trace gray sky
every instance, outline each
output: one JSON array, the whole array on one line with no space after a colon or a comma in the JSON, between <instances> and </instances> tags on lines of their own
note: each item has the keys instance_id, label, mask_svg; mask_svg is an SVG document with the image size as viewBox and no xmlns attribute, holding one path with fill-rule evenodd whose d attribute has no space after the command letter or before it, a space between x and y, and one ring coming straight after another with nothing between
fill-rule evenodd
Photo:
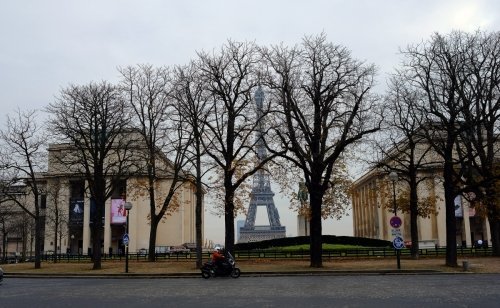
<instances>
[{"instance_id":1,"label":"gray sky","mask_svg":"<svg viewBox=\"0 0 500 308\"><path fill-rule=\"evenodd\" d=\"M500 0L330 0L234 1L214 0L184 1L155 0L88 0L84 1L52 0L0 0L0 107L4 114L0 119L1 127L5 122L5 114L13 112L16 108L27 109L42 108L52 101L61 89L71 83L80 84L103 80L116 82L118 78L117 67L145 63L156 65L168 65L185 64L195 56L196 51L218 49L227 39L250 40L262 45L285 43L290 46L299 43L304 35L313 35L325 32L329 40L348 47L355 57L377 65L379 69L378 83L383 87L386 76L399 63L398 48L428 39L433 32L447 33L455 29L469 31L479 30L500 31ZM340 221L325 221L323 234L352 235L352 218L348 217ZM287 226L287 234L296 235L295 215L290 213L284 200L276 200L282 223ZM223 223L209 216L207 220L206 236L214 241L223 242Z\"/></svg>"}]
</instances>

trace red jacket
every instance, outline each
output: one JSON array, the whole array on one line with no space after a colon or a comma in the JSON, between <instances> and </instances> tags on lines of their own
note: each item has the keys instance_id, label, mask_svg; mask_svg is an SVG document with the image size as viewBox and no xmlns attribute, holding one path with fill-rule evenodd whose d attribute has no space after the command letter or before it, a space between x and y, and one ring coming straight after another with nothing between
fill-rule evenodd
<instances>
[{"instance_id":1,"label":"red jacket","mask_svg":"<svg viewBox=\"0 0 500 308\"><path fill-rule=\"evenodd\" d=\"M215 261L213 262L219 261L225 259L224 255L222 254L218 251L214 251L212 255L212 261Z\"/></svg>"}]
</instances>

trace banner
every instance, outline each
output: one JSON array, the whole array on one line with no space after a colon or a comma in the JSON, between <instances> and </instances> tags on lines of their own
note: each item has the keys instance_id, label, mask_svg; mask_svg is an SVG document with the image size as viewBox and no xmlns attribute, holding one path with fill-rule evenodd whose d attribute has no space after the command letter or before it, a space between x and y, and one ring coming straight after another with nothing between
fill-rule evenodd
<instances>
[{"instance_id":1,"label":"banner","mask_svg":"<svg viewBox=\"0 0 500 308\"><path fill-rule=\"evenodd\" d=\"M125 204L125 200L121 199L112 199L111 202L111 224L122 224L126 223L126 211L124 206Z\"/></svg>"},{"instance_id":2,"label":"banner","mask_svg":"<svg viewBox=\"0 0 500 308\"><path fill-rule=\"evenodd\" d=\"M71 199L70 201L69 210L69 221L71 225L79 225L83 224L84 206L84 200Z\"/></svg>"},{"instance_id":3,"label":"banner","mask_svg":"<svg viewBox=\"0 0 500 308\"><path fill-rule=\"evenodd\" d=\"M459 195L454 199L455 209L455 217L463 217L463 213L462 204L461 196Z\"/></svg>"},{"instance_id":4,"label":"banner","mask_svg":"<svg viewBox=\"0 0 500 308\"><path fill-rule=\"evenodd\" d=\"M456 197L454 201L455 207L455 217L463 217L463 213L462 196L460 196L460 195ZM474 208L468 208L468 217L473 217L475 216L476 212Z\"/></svg>"}]
</instances>

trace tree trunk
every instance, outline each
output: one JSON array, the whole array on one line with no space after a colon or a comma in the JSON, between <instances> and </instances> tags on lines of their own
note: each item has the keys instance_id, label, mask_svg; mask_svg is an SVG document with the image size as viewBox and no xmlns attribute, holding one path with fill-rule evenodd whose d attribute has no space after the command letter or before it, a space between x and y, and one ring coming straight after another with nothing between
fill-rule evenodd
<instances>
[{"instance_id":1,"label":"tree trunk","mask_svg":"<svg viewBox=\"0 0 500 308\"><path fill-rule=\"evenodd\" d=\"M198 158L202 155L198 152L196 162L196 201L195 216L196 222L195 220L196 232L196 268L200 269L203 265L202 254L202 246L203 240L202 236L203 216L202 208L203 208L202 180L201 175L201 160ZM201 148L197 139L198 144L197 149Z\"/></svg>"},{"instance_id":2,"label":"tree trunk","mask_svg":"<svg viewBox=\"0 0 500 308\"><path fill-rule=\"evenodd\" d=\"M57 263L57 253L58 235L58 226L57 215L56 218L55 222L54 237L54 263Z\"/></svg>"},{"instance_id":3,"label":"tree trunk","mask_svg":"<svg viewBox=\"0 0 500 308\"><path fill-rule=\"evenodd\" d=\"M455 207L454 200L455 196L452 176L453 172L451 162L445 161L444 168L444 175L443 173L444 182L445 206L446 218L446 266L455 267L457 266L457 258L456 235L456 228Z\"/></svg>"},{"instance_id":4,"label":"tree trunk","mask_svg":"<svg viewBox=\"0 0 500 308\"><path fill-rule=\"evenodd\" d=\"M148 260L150 262L155 262L156 260L155 256L156 250L155 252L156 243L157 231L158 225L160 220L155 218L156 219L151 219L151 226L149 240Z\"/></svg>"},{"instance_id":5,"label":"tree trunk","mask_svg":"<svg viewBox=\"0 0 500 308\"><path fill-rule=\"evenodd\" d=\"M96 208L95 212L93 216L92 231L92 241L93 241L92 245L93 249L92 253L93 261L93 270L98 270L102 268L101 259L101 247L102 229L103 225L102 223L102 219L104 211L105 201L99 201L101 202L94 201L96 202L95 206Z\"/></svg>"},{"instance_id":6,"label":"tree trunk","mask_svg":"<svg viewBox=\"0 0 500 308\"><path fill-rule=\"evenodd\" d=\"M23 223L22 232L22 255L22 259L25 260L27 259L27 251L28 241L27 234L28 236L27 225L25 219L23 219L24 225Z\"/></svg>"},{"instance_id":7,"label":"tree trunk","mask_svg":"<svg viewBox=\"0 0 500 308\"><path fill-rule=\"evenodd\" d=\"M321 213L322 199L321 188L312 184L311 183L310 196L311 215L310 226L310 267L318 268L322 268L322 220Z\"/></svg>"},{"instance_id":8,"label":"tree trunk","mask_svg":"<svg viewBox=\"0 0 500 308\"><path fill-rule=\"evenodd\" d=\"M412 259L419 259L419 248L418 225L418 197L416 180L416 176L409 175L411 176L410 181L410 224L411 246L411 255Z\"/></svg>"},{"instance_id":9,"label":"tree trunk","mask_svg":"<svg viewBox=\"0 0 500 308\"><path fill-rule=\"evenodd\" d=\"M36 215L35 222L35 269L40 269L41 267L41 228L41 220L39 215Z\"/></svg>"},{"instance_id":10,"label":"tree trunk","mask_svg":"<svg viewBox=\"0 0 500 308\"><path fill-rule=\"evenodd\" d=\"M492 248L492 252L493 256L499 257L500 255L500 219L498 219L498 214L494 215L490 215L493 217L489 217L490 230L491 236Z\"/></svg>"},{"instance_id":11,"label":"tree trunk","mask_svg":"<svg viewBox=\"0 0 500 308\"><path fill-rule=\"evenodd\" d=\"M228 191L226 187L225 214L225 250L229 252L234 255L234 236L235 238L234 231L234 192L231 190Z\"/></svg>"},{"instance_id":12,"label":"tree trunk","mask_svg":"<svg viewBox=\"0 0 500 308\"><path fill-rule=\"evenodd\" d=\"M488 217L490 228L491 239L492 249L492 256L500 256L500 209L497 203L498 201L496 197L498 193L494 186L489 187L485 187L486 194L486 198L485 200L487 209Z\"/></svg>"},{"instance_id":13,"label":"tree trunk","mask_svg":"<svg viewBox=\"0 0 500 308\"><path fill-rule=\"evenodd\" d=\"M6 256L6 249L7 241L6 243L7 237L7 231L6 233L4 229L2 232L2 260L5 260Z\"/></svg>"},{"instance_id":14,"label":"tree trunk","mask_svg":"<svg viewBox=\"0 0 500 308\"><path fill-rule=\"evenodd\" d=\"M41 267L41 246L42 240L43 240L41 235L42 231L41 219L38 200L39 200L39 195L35 192L39 191L35 185L34 191L35 209L35 269L40 269Z\"/></svg>"},{"instance_id":15,"label":"tree trunk","mask_svg":"<svg viewBox=\"0 0 500 308\"><path fill-rule=\"evenodd\" d=\"M155 180L154 172L156 164L155 157L155 153L151 151L151 147L149 155L151 162L148 166L148 188L150 213L150 217L151 225L149 238L148 257L148 262L155 262L155 251L157 232L158 225L161 219L160 214L156 215L156 204L155 183L154 178Z\"/></svg>"}]
</instances>

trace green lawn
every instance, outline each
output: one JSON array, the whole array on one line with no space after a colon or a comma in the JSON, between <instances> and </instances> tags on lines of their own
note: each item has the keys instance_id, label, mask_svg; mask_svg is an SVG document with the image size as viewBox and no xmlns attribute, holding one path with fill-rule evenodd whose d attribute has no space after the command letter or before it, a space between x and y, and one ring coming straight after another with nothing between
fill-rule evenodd
<instances>
[{"instance_id":1,"label":"green lawn","mask_svg":"<svg viewBox=\"0 0 500 308\"><path fill-rule=\"evenodd\" d=\"M370 248L368 247L353 245L333 244L329 244L323 243L322 247L324 251L325 250L342 250L355 249ZM276 251L290 252L304 250L309 250L310 246L309 244L305 244L301 245L288 246L280 247L271 247L265 250Z\"/></svg>"}]
</instances>

